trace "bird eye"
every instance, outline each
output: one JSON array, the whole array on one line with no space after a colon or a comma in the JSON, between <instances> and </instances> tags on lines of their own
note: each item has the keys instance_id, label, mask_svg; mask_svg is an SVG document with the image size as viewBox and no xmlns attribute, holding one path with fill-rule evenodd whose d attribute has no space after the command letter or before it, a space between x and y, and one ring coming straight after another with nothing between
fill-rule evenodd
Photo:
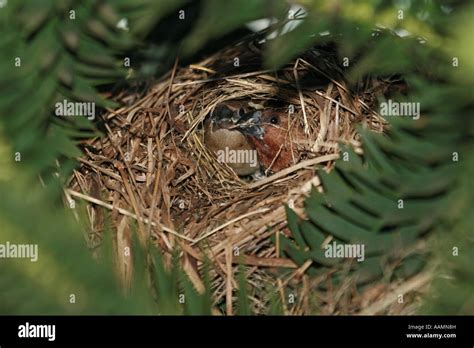
<instances>
[{"instance_id":1,"label":"bird eye","mask_svg":"<svg viewBox=\"0 0 474 348\"><path fill-rule=\"evenodd\" d=\"M270 123L275 124L275 125L279 123L279 119L278 116L272 116L270 119Z\"/></svg>"}]
</instances>

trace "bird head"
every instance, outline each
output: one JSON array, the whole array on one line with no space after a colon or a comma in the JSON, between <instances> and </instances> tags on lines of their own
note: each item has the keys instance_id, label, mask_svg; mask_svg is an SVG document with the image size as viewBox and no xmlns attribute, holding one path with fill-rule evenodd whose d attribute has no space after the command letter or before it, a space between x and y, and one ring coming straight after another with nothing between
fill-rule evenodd
<instances>
[{"instance_id":1,"label":"bird head","mask_svg":"<svg viewBox=\"0 0 474 348\"><path fill-rule=\"evenodd\" d=\"M273 109L268 109L261 111L254 111L240 115L240 117L235 127L246 136L249 142L254 146L258 153L261 164L266 168L270 168L274 171L278 171L291 165L293 161L294 156L293 152L295 149L292 144L288 126L288 116L285 112Z\"/></svg>"}]
</instances>

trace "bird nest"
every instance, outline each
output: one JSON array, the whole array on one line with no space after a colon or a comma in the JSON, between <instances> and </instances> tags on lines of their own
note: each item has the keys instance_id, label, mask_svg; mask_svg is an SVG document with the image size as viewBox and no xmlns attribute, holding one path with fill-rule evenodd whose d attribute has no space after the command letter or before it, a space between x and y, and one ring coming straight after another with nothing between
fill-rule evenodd
<instances>
[{"instance_id":1,"label":"bird nest","mask_svg":"<svg viewBox=\"0 0 474 348\"><path fill-rule=\"evenodd\" d=\"M244 263L254 309L264 314L265 300L258 293L265 288L285 285L279 276L290 274L288 278L297 282L305 272L282 252L271 237L281 234L291 238L286 219L285 203L304 218L303 203L313 185L321 190L317 171L330 171L338 157L339 144L347 144L360 153L361 145L356 126L361 125L376 132L383 132L385 121L373 111L376 90L384 90L391 83L370 77L349 89L333 52L328 48L312 49L277 71L263 70L260 46L254 42L243 42L225 49L195 64L180 67L177 63L172 70L143 93L128 91L114 97L123 106L115 110L109 110L102 116L105 135L83 142L84 155L80 160L81 166L73 175L68 193L71 197L86 200L91 229L90 242L93 247L99 244L106 223L113 228L116 251L131 245L132 230L136 230L142 243L148 239L166 256L179 249L184 269L199 292L203 290L201 267L205 259L211 260L211 275L215 304L232 302L231 290L237 286L233 276L238 264ZM267 171L264 178L240 177L227 165L219 161L205 145L203 126L205 120L218 106L236 102L248 109L280 108L287 111L293 123L302 129L307 141L307 151L291 165L277 172ZM133 268L132 262L117 251L118 272L125 286L130 286ZM354 312L354 309L341 310L333 306L321 312L330 314L338 311ZM295 307L292 313L305 313L304 309Z\"/></svg>"}]
</instances>

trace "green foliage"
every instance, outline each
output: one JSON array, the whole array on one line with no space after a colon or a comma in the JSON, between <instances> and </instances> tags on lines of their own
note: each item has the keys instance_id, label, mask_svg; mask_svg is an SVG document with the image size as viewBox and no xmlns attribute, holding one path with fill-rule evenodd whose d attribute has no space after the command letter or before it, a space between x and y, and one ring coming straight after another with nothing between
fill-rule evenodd
<instances>
[{"instance_id":1,"label":"green foliage","mask_svg":"<svg viewBox=\"0 0 474 348\"><path fill-rule=\"evenodd\" d=\"M0 104L3 135L7 137L14 152L19 152L23 157L22 165L26 172L35 175L51 172L57 159L72 158L80 154L72 141L71 131L77 132L74 136L90 137L94 129L90 123L79 117L73 117L62 121L53 114L55 103L64 99L96 102L100 106L111 106L116 105L99 96L94 86L101 83L116 81L118 76L125 76L125 70L120 68L114 54L118 47L130 42L130 38L112 36L108 29L89 14L93 11L92 4L75 5L75 19L71 19L65 2L48 2L27 1L9 3L0 12L0 21L5 34L0 42L1 57L0 66L3 72L1 81L2 97ZM49 181L51 175L47 175L44 180Z\"/></svg>"},{"instance_id":2,"label":"green foliage","mask_svg":"<svg viewBox=\"0 0 474 348\"><path fill-rule=\"evenodd\" d=\"M463 144L457 150L459 157L459 169L458 184L452 194L452 199L446 207L446 212L440 222L438 238L434 239L431 248L438 266L435 276L435 280L430 295L425 301L421 313L433 315L474 315L474 275L472 266L473 262L472 252L474 245L472 230L472 218L474 214L474 189L473 185L474 167L473 143L474 139L474 121L471 116L474 108L472 88L474 73L474 52L470 43L473 24L474 6L471 6L459 15L456 21L450 28L452 39L442 50L464 63L449 76L450 86L449 93L444 92L440 89L431 99L432 103L437 105L440 113L445 113L453 118L450 108L441 102L448 100L459 109L458 117L461 122L462 131L466 134Z\"/></svg>"},{"instance_id":3,"label":"green foliage","mask_svg":"<svg viewBox=\"0 0 474 348\"><path fill-rule=\"evenodd\" d=\"M270 43L267 53L267 64L271 67L279 67L305 50L322 41L334 40L338 42L342 57L353 57L366 47L367 43L373 39L372 35L376 27L382 28L403 29L408 31L414 36L422 37L428 40L429 44L436 47L440 45L440 35L425 18L436 21L440 16L440 6L435 2L428 3L424 2L409 1L404 4L395 4L391 1L369 1L327 2L322 0L303 2L307 10L307 14L303 24L287 35L278 37ZM391 56L392 50L397 50L396 45L391 45L389 50L383 53L389 58L385 61L401 63L396 58ZM377 66L385 60L379 60Z\"/></svg>"},{"instance_id":4,"label":"green foliage","mask_svg":"<svg viewBox=\"0 0 474 348\"><path fill-rule=\"evenodd\" d=\"M79 227L70 214L66 214L55 206L52 195L43 190L30 188L24 184L22 174L16 173L16 181L0 182L0 219L1 223L0 238L2 244L9 242L13 244L38 244L38 262L32 262L28 259L4 259L0 261L2 272L0 279L0 290L2 294L0 301L0 313L5 314L100 314L107 313L124 314L153 313L150 297L146 295L146 287L141 277L137 277L132 296L126 298L121 294L109 258L96 263L87 248ZM70 295L75 296L75 303L70 303Z\"/></svg>"},{"instance_id":5,"label":"green foliage","mask_svg":"<svg viewBox=\"0 0 474 348\"><path fill-rule=\"evenodd\" d=\"M446 193L453 184L456 169L450 156L453 144L451 138L437 138L433 135L438 125L420 121L401 120L392 122L392 127L388 136L377 135L361 129L364 152L363 159L348 148L342 150L342 159L337 161L335 170L330 173L320 173L324 195L314 190L304 203L309 221L300 221L291 210L287 209L289 225L294 237L295 243L282 236L282 247L298 264L302 264L308 259L312 259L319 273L325 270L320 266L333 267L339 264L341 274L345 272L341 259L326 258L323 243L328 236L333 236L338 243L363 244L365 248L365 260L359 264L354 262L354 270L361 284L379 277L384 276L389 279L400 270L396 268L390 272L388 265L402 256L411 256L400 267L412 270L411 275L419 269L420 259L414 253L407 253L408 248L414 244L419 237L433 228L446 205ZM425 132L431 132L432 137L427 139L420 136ZM408 276L407 272L403 272L404 276Z\"/></svg>"},{"instance_id":6,"label":"green foliage","mask_svg":"<svg viewBox=\"0 0 474 348\"><path fill-rule=\"evenodd\" d=\"M137 37L142 38L149 33L156 24L172 11L182 8L189 0L162 0L158 1L150 0L143 0L130 2L126 0L118 0L111 3L120 15L128 19L130 30L130 32ZM112 24L117 23L117 18L115 17L112 22ZM178 12L176 16L178 19Z\"/></svg>"},{"instance_id":7,"label":"green foliage","mask_svg":"<svg viewBox=\"0 0 474 348\"><path fill-rule=\"evenodd\" d=\"M440 234L438 239L434 240L432 244L433 255L436 255L435 260L439 264L433 285L434 290L426 300L421 312L430 315L474 315L474 274L472 252L474 245L474 240L472 232L472 217L474 213L474 187L472 178L474 177L474 157L470 148L464 147L462 153L466 155L461 161L461 170L459 186L453 194L454 198L448 208L449 215L445 216L443 229L449 233Z\"/></svg>"},{"instance_id":8,"label":"green foliage","mask_svg":"<svg viewBox=\"0 0 474 348\"><path fill-rule=\"evenodd\" d=\"M239 290L239 303L238 314L241 315L250 315L251 313L250 303L249 303L247 287L245 274L245 270L242 265L239 268L238 278Z\"/></svg>"}]
</instances>

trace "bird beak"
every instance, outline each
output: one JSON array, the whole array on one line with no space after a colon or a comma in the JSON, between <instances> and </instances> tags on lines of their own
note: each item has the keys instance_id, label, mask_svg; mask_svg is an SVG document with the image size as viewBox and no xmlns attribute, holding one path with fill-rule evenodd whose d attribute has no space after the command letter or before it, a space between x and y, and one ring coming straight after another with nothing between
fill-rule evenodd
<instances>
[{"instance_id":1,"label":"bird beak","mask_svg":"<svg viewBox=\"0 0 474 348\"><path fill-rule=\"evenodd\" d=\"M239 115L240 117L237 122L237 124L233 127L242 132L244 135L256 137L260 139L263 139L264 130L261 125L262 111L251 111L251 112Z\"/></svg>"}]
</instances>

